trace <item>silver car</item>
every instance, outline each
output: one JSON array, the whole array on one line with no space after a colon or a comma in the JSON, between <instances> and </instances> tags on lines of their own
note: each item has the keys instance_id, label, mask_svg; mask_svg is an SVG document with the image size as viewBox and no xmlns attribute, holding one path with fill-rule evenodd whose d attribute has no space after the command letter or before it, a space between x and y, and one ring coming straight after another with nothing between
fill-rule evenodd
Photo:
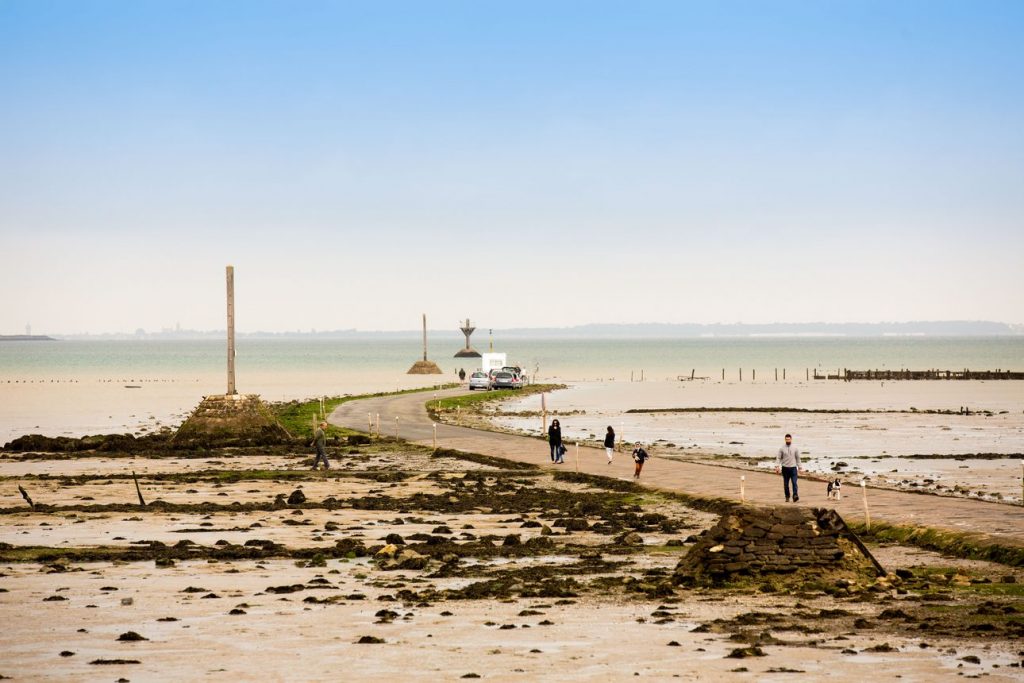
<instances>
[{"instance_id":1,"label":"silver car","mask_svg":"<svg viewBox=\"0 0 1024 683\"><path fill-rule=\"evenodd\" d=\"M472 390L479 389L488 390L492 389L492 383L488 374L483 372L478 371L471 374L469 381L469 389Z\"/></svg>"}]
</instances>

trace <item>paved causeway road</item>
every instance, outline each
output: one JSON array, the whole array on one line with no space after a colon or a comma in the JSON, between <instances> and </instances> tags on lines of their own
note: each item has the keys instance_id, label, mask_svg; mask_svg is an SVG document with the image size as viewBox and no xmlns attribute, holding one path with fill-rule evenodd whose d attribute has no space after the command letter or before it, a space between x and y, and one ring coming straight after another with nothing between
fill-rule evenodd
<instances>
[{"instance_id":1,"label":"paved causeway road","mask_svg":"<svg viewBox=\"0 0 1024 683\"><path fill-rule=\"evenodd\" d=\"M868 498L871 520L903 525L915 525L983 534L998 542L1009 545L1024 546L1024 507L974 500L888 490L868 487ZM767 472L757 472L659 457L655 448L651 459L645 466L640 483L654 489L663 489L701 496L739 499L740 476L746 476L746 499L751 502L777 504L783 502L781 477ZM433 438L432 424L424 405L434 394L423 392L357 400L340 405L328 418L332 424L366 432L368 428L367 414L380 415L381 433L391 436L397 434L409 442L430 446ZM550 464L548 445L536 438L437 424L437 447L474 452L554 468L576 469L575 449L570 445L564 466ZM844 498L838 502L826 500L824 482L801 479L801 504L811 506L834 506L849 521L863 521L864 515L860 488L850 485L844 486ZM634 465L628 453L618 453L612 466L607 464L603 449L580 446L578 462L579 471L631 480ZM439 398L467 393L463 388L436 392Z\"/></svg>"}]
</instances>

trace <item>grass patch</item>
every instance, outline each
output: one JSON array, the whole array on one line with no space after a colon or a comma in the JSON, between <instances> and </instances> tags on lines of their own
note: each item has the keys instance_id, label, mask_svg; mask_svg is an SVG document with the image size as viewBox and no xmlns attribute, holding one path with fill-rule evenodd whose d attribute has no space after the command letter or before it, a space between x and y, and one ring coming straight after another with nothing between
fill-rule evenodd
<instances>
[{"instance_id":1,"label":"grass patch","mask_svg":"<svg viewBox=\"0 0 1024 683\"><path fill-rule=\"evenodd\" d=\"M868 539L878 542L893 542L912 545L956 557L989 561L1015 567L1024 567L1024 546L1010 546L992 542L983 536L972 534L942 530L932 528L891 525L875 522L869 530L861 523L849 524L850 528L863 539Z\"/></svg>"},{"instance_id":2,"label":"grass patch","mask_svg":"<svg viewBox=\"0 0 1024 683\"><path fill-rule=\"evenodd\" d=\"M272 408L279 422L295 437L312 439L314 429L313 422L320 417L320 398L315 398L304 401L296 401L274 404ZM324 412L328 415L341 404L355 400L440 390L459 387L458 384L448 383L430 387L366 394L327 397L324 401ZM329 425L326 431L328 437L335 436L343 437L357 432Z\"/></svg>"},{"instance_id":3,"label":"grass patch","mask_svg":"<svg viewBox=\"0 0 1024 683\"><path fill-rule=\"evenodd\" d=\"M438 415L459 410L477 410L486 403L552 391L567 388L562 384L537 384L526 386L520 389L499 389L427 401L427 409L432 418L436 419Z\"/></svg>"}]
</instances>

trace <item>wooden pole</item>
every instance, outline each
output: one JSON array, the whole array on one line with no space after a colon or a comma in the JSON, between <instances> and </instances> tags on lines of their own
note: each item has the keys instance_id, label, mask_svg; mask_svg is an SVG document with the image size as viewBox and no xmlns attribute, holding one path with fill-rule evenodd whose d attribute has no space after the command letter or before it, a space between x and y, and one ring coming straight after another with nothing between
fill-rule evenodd
<instances>
[{"instance_id":1,"label":"wooden pole","mask_svg":"<svg viewBox=\"0 0 1024 683\"><path fill-rule=\"evenodd\" d=\"M786 370L787 369L783 368L783 381L787 380L786 379Z\"/></svg>"},{"instance_id":2,"label":"wooden pole","mask_svg":"<svg viewBox=\"0 0 1024 683\"><path fill-rule=\"evenodd\" d=\"M397 415L395 418L395 439L399 438L399 418Z\"/></svg>"},{"instance_id":3,"label":"wooden pole","mask_svg":"<svg viewBox=\"0 0 1024 683\"><path fill-rule=\"evenodd\" d=\"M863 502L865 517L865 528L870 531L870 516L867 497L866 486L866 480L862 478L861 483L863 498Z\"/></svg>"},{"instance_id":4,"label":"wooden pole","mask_svg":"<svg viewBox=\"0 0 1024 683\"><path fill-rule=\"evenodd\" d=\"M227 395L233 395L237 394L235 378L235 336L234 332L235 318L234 295L234 273L233 266L229 265L226 268L227 310L227 359L228 363L227 372Z\"/></svg>"},{"instance_id":5,"label":"wooden pole","mask_svg":"<svg viewBox=\"0 0 1024 683\"><path fill-rule=\"evenodd\" d=\"M575 444L575 469L578 474L579 471L579 444L578 440Z\"/></svg>"},{"instance_id":6,"label":"wooden pole","mask_svg":"<svg viewBox=\"0 0 1024 683\"><path fill-rule=\"evenodd\" d=\"M756 369L752 369L752 381L755 381L756 383Z\"/></svg>"},{"instance_id":7,"label":"wooden pole","mask_svg":"<svg viewBox=\"0 0 1024 683\"><path fill-rule=\"evenodd\" d=\"M373 420L372 413L368 411L368 433L373 434Z\"/></svg>"},{"instance_id":8,"label":"wooden pole","mask_svg":"<svg viewBox=\"0 0 1024 683\"><path fill-rule=\"evenodd\" d=\"M437 450L437 425L436 423L432 423L433 433L433 450Z\"/></svg>"},{"instance_id":9,"label":"wooden pole","mask_svg":"<svg viewBox=\"0 0 1024 683\"><path fill-rule=\"evenodd\" d=\"M542 435L546 434L547 430L547 417L546 398L546 394L542 392L541 396L542 418Z\"/></svg>"},{"instance_id":10,"label":"wooden pole","mask_svg":"<svg viewBox=\"0 0 1024 683\"><path fill-rule=\"evenodd\" d=\"M18 489L20 493L23 498L28 504L32 510L35 510L35 505L33 501L27 491L19 484Z\"/></svg>"},{"instance_id":11,"label":"wooden pole","mask_svg":"<svg viewBox=\"0 0 1024 683\"><path fill-rule=\"evenodd\" d=\"M380 413L376 413L376 431L378 438L381 434L380 417Z\"/></svg>"},{"instance_id":12,"label":"wooden pole","mask_svg":"<svg viewBox=\"0 0 1024 683\"><path fill-rule=\"evenodd\" d=\"M138 497L140 506L145 507L146 504L141 493L141 490L137 478L136 473L132 470L132 477L134 482Z\"/></svg>"},{"instance_id":13,"label":"wooden pole","mask_svg":"<svg viewBox=\"0 0 1024 683\"><path fill-rule=\"evenodd\" d=\"M725 370L723 367L722 372L722 381L726 380L725 379Z\"/></svg>"},{"instance_id":14,"label":"wooden pole","mask_svg":"<svg viewBox=\"0 0 1024 683\"><path fill-rule=\"evenodd\" d=\"M742 381L742 368L740 368L739 371L739 381L743 382Z\"/></svg>"},{"instance_id":15,"label":"wooden pole","mask_svg":"<svg viewBox=\"0 0 1024 683\"><path fill-rule=\"evenodd\" d=\"M741 475L740 480L740 496L741 502L745 502L745 475Z\"/></svg>"}]
</instances>

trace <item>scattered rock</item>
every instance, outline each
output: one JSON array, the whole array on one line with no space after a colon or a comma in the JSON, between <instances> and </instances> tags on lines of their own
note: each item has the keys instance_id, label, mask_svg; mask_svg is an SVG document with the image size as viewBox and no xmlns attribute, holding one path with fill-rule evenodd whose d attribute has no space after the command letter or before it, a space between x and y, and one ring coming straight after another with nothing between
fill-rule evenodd
<instances>
[{"instance_id":1,"label":"scattered rock","mask_svg":"<svg viewBox=\"0 0 1024 683\"><path fill-rule=\"evenodd\" d=\"M132 631L128 631L118 636L117 641L122 642L130 642L145 641L150 639L143 636L136 632Z\"/></svg>"}]
</instances>

